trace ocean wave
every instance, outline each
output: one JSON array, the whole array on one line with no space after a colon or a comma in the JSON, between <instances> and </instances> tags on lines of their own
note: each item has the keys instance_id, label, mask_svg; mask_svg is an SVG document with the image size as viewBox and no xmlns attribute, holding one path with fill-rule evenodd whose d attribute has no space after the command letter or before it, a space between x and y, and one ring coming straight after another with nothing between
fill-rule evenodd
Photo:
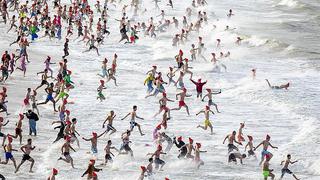
<instances>
[{"instance_id":1,"label":"ocean wave","mask_svg":"<svg viewBox=\"0 0 320 180\"><path fill-rule=\"evenodd\" d=\"M282 0L276 5L282 6L286 6L292 8L300 8L305 6L300 2L295 0Z\"/></svg>"}]
</instances>

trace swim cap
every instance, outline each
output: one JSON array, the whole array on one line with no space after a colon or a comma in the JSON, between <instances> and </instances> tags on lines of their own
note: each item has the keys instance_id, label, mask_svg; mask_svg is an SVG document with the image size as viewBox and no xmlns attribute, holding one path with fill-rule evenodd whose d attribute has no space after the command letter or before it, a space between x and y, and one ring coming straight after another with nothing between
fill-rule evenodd
<instances>
[{"instance_id":1,"label":"swim cap","mask_svg":"<svg viewBox=\"0 0 320 180\"><path fill-rule=\"evenodd\" d=\"M250 142L251 141L253 140L253 137L249 135L247 136Z\"/></svg>"},{"instance_id":2,"label":"swim cap","mask_svg":"<svg viewBox=\"0 0 320 180\"><path fill-rule=\"evenodd\" d=\"M180 54L182 57L183 53L183 52L180 48L179 52L179 56Z\"/></svg>"},{"instance_id":3,"label":"swim cap","mask_svg":"<svg viewBox=\"0 0 320 180\"><path fill-rule=\"evenodd\" d=\"M68 74L72 74L72 71L68 70L67 69Z\"/></svg>"},{"instance_id":4,"label":"swim cap","mask_svg":"<svg viewBox=\"0 0 320 180\"><path fill-rule=\"evenodd\" d=\"M97 133L96 132L92 132L93 137L97 138L95 137L97 137Z\"/></svg>"},{"instance_id":5,"label":"swim cap","mask_svg":"<svg viewBox=\"0 0 320 180\"><path fill-rule=\"evenodd\" d=\"M209 92L211 92L211 89L207 89L209 88L205 89Z\"/></svg>"},{"instance_id":6,"label":"swim cap","mask_svg":"<svg viewBox=\"0 0 320 180\"><path fill-rule=\"evenodd\" d=\"M24 115L23 114L19 114L19 119L22 120L24 119Z\"/></svg>"},{"instance_id":7,"label":"swim cap","mask_svg":"<svg viewBox=\"0 0 320 180\"><path fill-rule=\"evenodd\" d=\"M161 124L160 124L156 126L156 129L160 130L161 128Z\"/></svg>"},{"instance_id":8,"label":"swim cap","mask_svg":"<svg viewBox=\"0 0 320 180\"><path fill-rule=\"evenodd\" d=\"M157 149L161 151L162 150L162 146L160 145L158 145Z\"/></svg>"},{"instance_id":9,"label":"swim cap","mask_svg":"<svg viewBox=\"0 0 320 180\"><path fill-rule=\"evenodd\" d=\"M200 79L199 77L198 82L201 82L201 78Z\"/></svg>"},{"instance_id":10,"label":"swim cap","mask_svg":"<svg viewBox=\"0 0 320 180\"><path fill-rule=\"evenodd\" d=\"M170 180L170 179L166 177L165 180Z\"/></svg>"},{"instance_id":11,"label":"swim cap","mask_svg":"<svg viewBox=\"0 0 320 180\"><path fill-rule=\"evenodd\" d=\"M185 92L188 90L184 87L182 90Z\"/></svg>"},{"instance_id":12,"label":"swim cap","mask_svg":"<svg viewBox=\"0 0 320 180\"><path fill-rule=\"evenodd\" d=\"M188 62L188 58L183 59L187 62Z\"/></svg>"},{"instance_id":13,"label":"swim cap","mask_svg":"<svg viewBox=\"0 0 320 180\"><path fill-rule=\"evenodd\" d=\"M182 136L180 136L179 138L178 136L178 141L182 141Z\"/></svg>"},{"instance_id":14,"label":"swim cap","mask_svg":"<svg viewBox=\"0 0 320 180\"><path fill-rule=\"evenodd\" d=\"M53 167L52 172L55 176L56 175L58 174L58 170L54 168Z\"/></svg>"},{"instance_id":15,"label":"swim cap","mask_svg":"<svg viewBox=\"0 0 320 180\"><path fill-rule=\"evenodd\" d=\"M140 167L142 171L146 171L146 167L144 166L140 166Z\"/></svg>"},{"instance_id":16,"label":"swim cap","mask_svg":"<svg viewBox=\"0 0 320 180\"><path fill-rule=\"evenodd\" d=\"M197 148L201 148L201 143L196 143Z\"/></svg>"},{"instance_id":17,"label":"swim cap","mask_svg":"<svg viewBox=\"0 0 320 180\"><path fill-rule=\"evenodd\" d=\"M205 107L207 111L208 110L211 108L208 106Z\"/></svg>"},{"instance_id":18,"label":"swim cap","mask_svg":"<svg viewBox=\"0 0 320 180\"><path fill-rule=\"evenodd\" d=\"M95 160L94 159L90 159L89 163L92 164L96 163L95 162Z\"/></svg>"},{"instance_id":19,"label":"swim cap","mask_svg":"<svg viewBox=\"0 0 320 180\"><path fill-rule=\"evenodd\" d=\"M103 84L104 84L104 80L100 80L100 83Z\"/></svg>"},{"instance_id":20,"label":"swim cap","mask_svg":"<svg viewBox=\"0 0 320 180\"><path fill-rule=\"evenodd\" d=\"M189 137L189 143L192 144L193 143L193 139Z\"/></svg>"},{"instance_id":21,"label":"swim cap","mask_svg":"<svg viewBox=\"0 0 320 180\"><path fill-rule=\"evenodd\" d=\"M69 110L65 110L65 113L68 115L70 115L70 111Z\"/></svg>"},{"instance_id":22,"label":"swim cap","mask_svg":"<svg viewBox=\"0 0 320 180\"><path fill-rule=\"evenodd\" d=\"M165 97L168 95L164 92L162 93L164 98Z\"/></svg>"}]
</instances>

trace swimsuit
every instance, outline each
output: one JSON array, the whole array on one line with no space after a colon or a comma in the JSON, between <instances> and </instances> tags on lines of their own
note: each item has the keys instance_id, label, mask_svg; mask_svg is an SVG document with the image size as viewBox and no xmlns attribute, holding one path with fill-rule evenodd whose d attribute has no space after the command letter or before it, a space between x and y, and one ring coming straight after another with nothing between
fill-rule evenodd
<instances>
[{"instance_id":1,"label":"swimsuit","mask_svg":"<svg viewBox=\"0 0 320 180\"><path fill-rule=\"evenodd\" d=\"M211 122L209 121L211 120L206 119L204 122L205 126L212 126Z\"/></svg>"},{"instance_id":2,"label":"swimsuit","mask_svg":"<svg viewBox=\"0 0 320 180\"><path fill-rule=\"evenodd\" d=\"M96 154L97 153L98 153L97 147L92 146L91 149L92 153Z\"/></svg>"},{"instance_id":3,"label":"swimsuit","mask_svg":"<svg viewBox=\"0 0 320 180\"><path fill-rule=\"evenodd\" d=\"M268 151L267 150L263 150L261 153L262 157L263 157L268 154L272 154Z\"/></svg>"},{"instance_id":4,"label":"swimsuit","mask_svg":"<svg viewBox=\"0 0 320 180\"><path fill-rule=\"evenodd\" d=\"M47 101L49 101L50 99L50 101L54 100L52 94L48 94L47 97Z\"/></svg>"},{"instance_id":5,"label":"swimsuit","mask_svg":"<svg viewBox=\"0 0 320 180\"><path fill-rule=\"evenodd\" d=\"M116 129L111 125L109 123L107 126L107 131L114 130Z\"/></svg>"},{"instance_id":6,"label":"swimsuit","mask_svg":"<svg viewBox=\"0 0 320 180\"><path fill-rule=\"evenodd\" d=\"M22 158L22 161L29 160L31 158L28 154L24 154Z\"/></svg>"},{"instance_id":7,"label":"swimsuit","mask_svg":"<svg viewBox=\"0 0 320 180\"><path fill-rule=\"evenodd\" d=\"M179 101L179 107L185 106L186 105L184 101Z\"/></svg>"},{"instance_id":8,"label":"swimsuit","mask_svg":"<svg viewBox=\"0 0 320 180\"><path fill-rule=\"evenodd\" d=\"M270 172L269 171L265 171L264 169L263 173L262 173L265 178L269 176Z\"/></svg>"},{"instance_id":9,"label":"swimsuit","mask_svg":"<svg viewBox=\"0 0 320 180\"><path fill-rule=\"evenodd\" d=\"M11 152L6 152L5 155L6 159L10 159L14 157L13 156Z\"/></svg>"}]
</instances>

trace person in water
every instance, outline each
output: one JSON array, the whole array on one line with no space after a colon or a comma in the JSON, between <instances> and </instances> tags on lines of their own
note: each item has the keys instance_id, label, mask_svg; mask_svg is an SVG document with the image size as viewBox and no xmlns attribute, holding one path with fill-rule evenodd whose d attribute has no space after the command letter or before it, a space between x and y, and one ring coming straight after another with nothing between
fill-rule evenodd
<instances>
[{"instance_id":1,"label":"person in water","mask_svg":"<svg viewBox=\"0 0 320 180\"><path fill-rule=\"evenodd\" d=\"M272 86L269 81L268 79L265 79L268 84L270 88L275 89L286 89L286 91L289 87L290 85L289 81L287 84L285 84L278 86Z\"/></svg>"},{"instance_id":2,"label":"person in water","mask_svg":"<svg viewBox=\"0 0 320 180\"><path fill-rule=\"evenodd\" d=\"M284 162L284 165L281 171L282 173L281 177L279 178L282 179L286 173L291 174L292 174L293 177L297 180L299 180L296 176L292 171L288 169L289 164L293 164L299 161L295 160L297 161L291 161L291 155L289 154L288 153L287 158L288 159L281 161L281 166Z\"/></svg>"}]
</instances>

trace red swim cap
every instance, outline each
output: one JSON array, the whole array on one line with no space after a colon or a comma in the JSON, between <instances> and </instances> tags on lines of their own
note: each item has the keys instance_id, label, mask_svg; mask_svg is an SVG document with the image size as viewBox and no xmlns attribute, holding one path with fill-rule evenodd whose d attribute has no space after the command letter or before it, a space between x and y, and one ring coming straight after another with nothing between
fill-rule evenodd
<instances>
[{"instance_id":1,"label":"red swim cap","mask_svg":"<svg viewBox=\"0 0 320 180\"><path fill-rule=\"evenodd\" d=\"M58 170L54 168L53 167L52 172L55 176L56 175L58 174Z\"/></svg>"},{"instance_id":2,"label":"red swim cap","mask_svg":"<svg viewBox=\"0 0 320 180\"><path fill-rule=\"evenodd\" d=\"M19 114L19 119L22 120L24 119L24 115L23 114Z\"/></svg>"},{"instance_id":3,"label":"red swim cap","mask_svg":"<svg viewBox=\"0 0 320 180\"><path fill-rule=\"evenodd\" d=\"M192 144L193 143L193 139L189 137L189 143Z\"/></svg>"},{"instance_id":4,"label":"red swim cap","mask_svg":"<svg viewBox=\"0 0 320 180\"><path fill-rule=\"evenodd\" d=\"M95 137L97 137L97 133L96 132L92 132L93 137L97 138Z\"/></svg>"},{"instance_id":5,"label":"red swim cap","mask_svg":"<svg viewBox=\"0 0 320 180\"><path fill-rule=\"evenodd\" d=\"M105 83L104 80L100 80L100 83L103 84Z\"/></svg>"},{"instance_id":6,"label":"red swim cap","mask_svg":"<svg viewBox=\"0 0 320 180\"><path fill-rule=\"evenodd\" d=\"M197 148L201 148L201 143L196 143Z\"/></svg>"},{"instance_id":7,"label":"red swim cap","mask_svg":"<svg viewBox=\"0 0 320 180\"><path fill-rule=\"evenodd\" d=\"M180 136L179 138L178 136L178 141L182 141L182 136Z\"/></svg>"},{"instance_id":8,"label":"red swim cap","mask_svg":"<svg viewBox=\"0 0 320 180\"><path fill-rule=\"evenodd\" d=\"M165 97L168 95L164 92L162 93L164 98Z\"/></svg>"},{"instance_id":9,"label":"red swim cap","mask_svg":"<svg viewBox=\"0 0 320 180\"><path fill-rule=\"evenodd\" d=\"M69 110L65 110L66 114L69 115L70 115L70 111Z\"/></svg>"},{"instance_id":10,"label":"red swim cap","mask_svg":"<svg viewBox=\"0 0 320 180\"><path fill-rule=\"evenodd\" d=\"M142 171L146 171L146 167L144 166L140 166L140 167Z\"/></svg>"},{"instance_id":11,"label":"red swim cap","mask_svg":"<svg viewBox=\"0 0 320 180\"><path fill-rule=\"evenodd\" d=\"M253 137L249 135L247 136L250 142L251 141L253 140Z\"/></svg>"},{"instance_id":12,"label":"red swim cap","mask_svg":"<svg viewBox=\"0 0 320 180\"><path fill-rule=\"evenodd\" d=\"M185 92L188 90L184 87L182 90Z\"/></svg>"},{"instance_id":13,"label":"red swim cap","mask_svg":"<svg viewBox=\"0 0 320 180\"><path fill-rule=\"evenodd\" d=\"M211 89L207 89L209 88L205 89L209 92L211 92Z\"/></svg>"},{"instance_id":14,"label":"red swim cap","mask_svg":"<svg viewBox=\"0 0 320 180\"><path fill-rule=\"evenodd\" d=\"M156 126L156 129L160 130L161 128L161 124L160 124Z\"/></svg>"},{"instance_id":15,"label":"red swim cap","mask_svg":"<svg viewBox=\"0 0 320 180\"><path fill-rule=\"evenodd\" d=\"M95 162L95 160L94 159L90 159L89 163L92 164L96 163Z\"/></svg>"},{"instance_id":16,"label":"red swim cap","mask_svg":"<svg viewBox=\"0 0 320 180\"><path fill-rule=\"evenodd\" d=\"M161 151L162 150L162 146L160 145L158 145L157 149Z\"/></svg>"},{"instance_id":17,"label":"red swim cap","mask_svg":"<svg viewBox=\"0 0 320 180\"><path fill-rule=\"evenodd\" d=\"M207 111L208 110L210 109L210 106L207 106L205 107Z\"/></svg>"}]
</instances>

